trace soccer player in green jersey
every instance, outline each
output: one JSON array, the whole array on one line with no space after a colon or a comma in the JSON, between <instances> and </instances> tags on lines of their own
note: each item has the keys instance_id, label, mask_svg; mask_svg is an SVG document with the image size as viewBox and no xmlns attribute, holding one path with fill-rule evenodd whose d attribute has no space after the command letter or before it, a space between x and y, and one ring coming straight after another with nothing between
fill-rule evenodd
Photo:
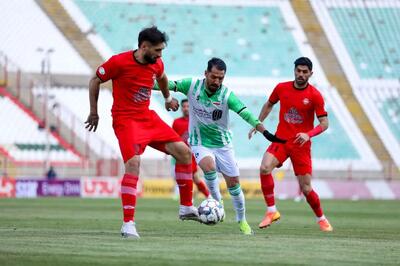
<instances>
[{"instance_id":1,"label":"soccer player in green jersey","mask_svg":"<svg viewBox=\"0 0 400 266\"><path fill-rule=\"evenodd\" d=\"M226 65L224 61L218 58L213 58L207 62L208 64L204 79L188 78L176 81L169 81L169 89L175 91L185 94L188 98L190 111L189 116L189 137L188 142L198 164L203 171L207 185L213 198L218 201L222 201L217 174L218 172L222 173L227 185L229 193L232 198L233 204L236 214L236 219L239 224L240 230L243 234L249 235L253 234L251 227L247 223L245 215L245 202L244 195L240 186L239 177L239 170L234 156L234 152L232 142L232 134L228 127L229 119L229 110L232 110L258 131L271 141L279 141L276 137L268 132L261 123L247 108L237 97L232 91L222 84L226 71Z\"/></svg>"}]
</instances>

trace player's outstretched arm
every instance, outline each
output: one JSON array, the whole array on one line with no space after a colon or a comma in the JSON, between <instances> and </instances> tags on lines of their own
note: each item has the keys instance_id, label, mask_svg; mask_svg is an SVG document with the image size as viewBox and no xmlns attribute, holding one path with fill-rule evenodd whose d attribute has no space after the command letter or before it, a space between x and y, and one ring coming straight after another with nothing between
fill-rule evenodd
<instances>
[{"instance_id":1,"label":"player's outstretched arm","mask_svg":"<svg viewBox=\"0 0 400 266\"><path fill-rule=\"evenodd\" d=\"M265 120L265 119L269 114L272 111L273 105L270 101L267 101L263 106L261 110L258 118L261 122ZM248 136L248 137L250 140L252 136L256 133L256 129L254 128L253 128L249 131Z\"/></svg>"},{"instance_id":2,"label":"player's outstretched arm","mask_svg":"<svg viewBox=\"0 0 400 266\"><path fill-rule=\"evenodd\" d=\"M90 112L86 121L85 122L86 126L84 127L90 131L94 130L93 131L95 132L97 128L99 120L98 111L97 106L100 88L100 84L103 82L96 75L91 78L91 79L89 83L89 94L90 108Z\"/></svg>"},{"instance_id":3,"label":"player's outstretched arm","mask_svg":"<svg viewBox=\"0 0 400 266\"><path fill-rule=\"evenodd\" d=\"M192 78L185 78L185 79L174 81L169 81L167 82L169 91L180 92L186 95L187 95L190 88L192 82ZM155 90L161 90L161 86L160 82L157 82L153 88ZM171 99L175 100L174 98ZM179 108L179 103L178 106ZM167 109L169 112L168 108Z\"/></svg>"}]
</instances>

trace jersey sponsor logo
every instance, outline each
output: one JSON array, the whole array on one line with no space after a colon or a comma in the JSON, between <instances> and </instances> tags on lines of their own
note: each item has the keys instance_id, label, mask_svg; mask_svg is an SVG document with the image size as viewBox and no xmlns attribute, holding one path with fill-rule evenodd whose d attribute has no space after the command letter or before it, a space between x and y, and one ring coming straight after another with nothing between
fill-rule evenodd
<instances>
[{"instance_id":1,"label":"jersey sponsor logo","mask_svg":"<svg viewBox=\"0 0 400 266\"><path fill-rule=\"evenodd\" d=\"M207 112L207 110L201 109L199 109L194 106L193 107L193 111L196 116L207 119L211 119L212 117L212 113Z\"/></svg>"},{"instance_id":2,"label":"jersey sponsor logo","mask_svg":"<svg viewBox=\"0 0 400 266\"><path fill-rule=\"evenodd\" d=\"M289 109L287 113L284 114L284 118L287 123L294 124L299 124L303 123L303 119L301 115L299 113L296 108L293 107Z\"/></svg>"},{"instance_id":3,"label":"jersey sponsor logo","mask_svg":"<svg viewBox=\"0 0 400 266\"><path fill-rule=\"evenodd\" d=\"M150 99L151 95L150 96L151 91L150 89L145 87L141 87L136 93L134 93L133 97L133 101L137 103L148 101Z\"/></svg>"},{"instance_id":4,"label":"jersey sponsor logo","mask_svg":"<svg viewBox=\"0 0 400 266\"><path fill-rule=\"evenodd\" d=\"M193 111L196 116L202 118L207 119L211 119L214 121L216 121L222 118L223 111L218 109L215 109L211 112L208 111L203 109L199 109L194 106L193 107Z\"/></svg>"},{"instance_id":5,"label":"jersey sponsor logo","mask_svg":"<svg viewBox=\"0 0 400 266\"><path fill-rule=\"evenodd\" d=\"M105 69L103 67L99 67L98 71L100 73L98 74L104 75L105 73Z\"/></svg>"},{"instance_id":6,"label":"jersey sponsor logo","mask_svg":"<svg viewBox=\"0 0 400 266\"><path fill-rule=\"evenodd\" d=\"M303 104L306 105L307 105L311 102L310 101L308 98L304 98L303 100Z\"/></svg>"},{"instance_id":7,"label":"jersey sponsor logo","mask_svg":"<svg viewBox=\"0 0 400 266\"><path fill-rule=\"evenodd\" d=\"M215 109L212 113L212 119L215 121L221 119L223 111L221 110L216 109L216 111Z\"/></svg>"}]
</instances>

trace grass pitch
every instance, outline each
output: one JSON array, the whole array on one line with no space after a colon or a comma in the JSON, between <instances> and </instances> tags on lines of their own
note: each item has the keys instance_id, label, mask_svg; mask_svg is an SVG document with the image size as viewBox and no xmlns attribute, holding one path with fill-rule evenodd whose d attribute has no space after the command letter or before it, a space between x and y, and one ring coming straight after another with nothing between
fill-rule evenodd
<instances>
[{"instance_id":1,"label":"grass pitch","mask_svg":"<svg viewBox=\"0 0 400 266\"><path fill-rule=\"evenodd\" d=\"M116 200L57 198L45 198L41 199L0 199L0 265L191 265L245 265L290 264L321 265L346 264L351 265L400 264L400 203L396 201L323 201L323 207L334 228L334 233L321 233L306 202L296 203L289 200L276 202L283 217L280 222L264 230L257 229L257 225L264 213L264 203L260 200L247 200L247 219L255 231L255 236L244 236L239 233L238 226L234 221L234 212L228 199L225 199L226 221L213 227L190 221L180 222L177 217L177 202L167 199L138 199L136 214L137 229L142 238L138 241L121 239L119 232L121 224L120 200Z\"/></svg>"}]
</instances>

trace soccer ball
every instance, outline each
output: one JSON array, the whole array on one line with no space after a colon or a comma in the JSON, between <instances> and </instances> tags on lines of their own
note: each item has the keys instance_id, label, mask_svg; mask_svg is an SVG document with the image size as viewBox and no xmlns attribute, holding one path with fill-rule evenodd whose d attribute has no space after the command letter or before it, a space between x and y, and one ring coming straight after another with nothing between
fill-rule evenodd
<instances>
[{"instance_id":1,"label":"soccer ball","mask_svg":"<svg viewBox=\"0 0 400 266\"><path fill-rule=\"evenodd\" d=\"M223 218L225 214L224 213L224 209L220 202L219 202L214 199L207 199L202 202L198 208L199 216L202 223L209 225L214 225L221 221Z\"/></svg>"}]
</instances>

